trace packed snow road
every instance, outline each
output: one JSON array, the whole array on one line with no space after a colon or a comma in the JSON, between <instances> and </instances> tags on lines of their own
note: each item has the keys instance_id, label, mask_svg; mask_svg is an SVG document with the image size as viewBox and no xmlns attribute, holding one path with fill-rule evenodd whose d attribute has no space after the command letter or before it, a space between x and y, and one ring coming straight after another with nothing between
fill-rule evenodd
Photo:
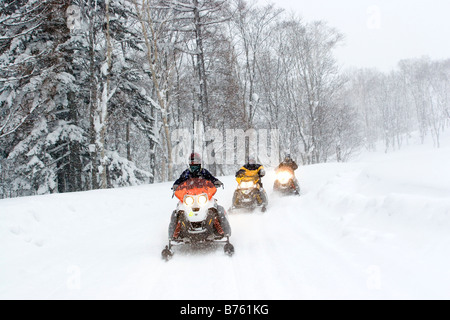
<instances>
[{"instance_id":1,"label":"packed snow road","mask_svg":"<svg viewBox=\"0 0 450 320\"><path fill-rule=\"evenodd\" d=\"M448 252L450 241L450 174L447 168L450 150L448 144L440 149L422 146L391 154L371 154L348 164L326 164L302 167L298 174L302 189L302 197L277 198L272 194L273 172L263 181L270 197L270 205L267 212L229 214L233 232L231 240L237 250L233 258L225 255L221 245L195 250L178 247L172 260L166 262L161 259L161 251L167 243L167 230L171 212L177 203L171 198L170 183L103 191L0 200L0 299L310 299L450 299L450 259ZM216 197L223 206L229 208L236 183L232 177L224 177L226 189L218 191Z\"/></svg>"}]
</instances>

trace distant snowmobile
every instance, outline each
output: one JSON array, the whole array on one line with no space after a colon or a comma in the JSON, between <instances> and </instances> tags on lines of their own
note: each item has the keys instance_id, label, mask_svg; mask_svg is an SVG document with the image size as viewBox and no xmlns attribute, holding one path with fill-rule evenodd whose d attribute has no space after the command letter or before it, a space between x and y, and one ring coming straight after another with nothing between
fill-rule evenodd
<instances>
[{"instance_id":1,"label":"distant snowmobile","mask_svg":"<svg viewBox=\"0 0 450 320\"><path fill-rule=\"evenodd\" d=\"M288 168L281 168L276 171L276 179L274 183L274 191L282 195L300 195L300 188L297 181L293 170Z\"/></svg>"},{"instance_id":2,"label":"distant snowmobile","mask_svg":"<svg viewBox=\"0 0 450 320\"><path fill-rule=\"evenodd\" d=\"M175 196L180 200L176 209L172 215L169 227L169 244L162 252L162 258L167 261L174 255L173 246L180 245L194 245L202 243L211 243L216 242L225 243L224 252L231 257L234 253L234 247L230 242L231 228L224 208L218 205L216 200L213 198L217 191L217 189L212 182L201 178L193 178L182 183L175 192Z\"/></svg>"}]
</instances>

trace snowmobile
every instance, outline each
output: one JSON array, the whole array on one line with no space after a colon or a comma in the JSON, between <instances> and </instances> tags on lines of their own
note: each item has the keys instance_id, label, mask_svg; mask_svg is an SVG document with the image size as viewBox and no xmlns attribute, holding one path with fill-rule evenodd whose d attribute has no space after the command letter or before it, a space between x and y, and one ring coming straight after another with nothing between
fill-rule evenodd
<instances>
[{"instance_id":1,"label":"snowmobile","mask_svg":"<svg viewBox=\"0 0 450 320\"><path fill-rule=\"evenodd\" d=\"M238 181L238 186L234 193L232 207L230 208L230 212L239 209L244 209L249 211L253 211L258 207L262 207L262 212L266 212L267 202L267 196L264 190L261 186L259 176L256 175L252 176L245 175L241 175L236 177L237 183Z\"/></svg>"},{"instance_id":2,"label":"snowmobile","mask_svg":"<svg viewBox=\"0 0 450 320\"><path fill-rule=\"evenodd\" d=\"M231 257L234 253L234 247L230 242L231 228L224 208L218 205L216 199L213 198L217 191L217 189L211 181L200 178L193 178L181 184L177 189L174 194L179 200L176 210L172 214L171 221L169 227L169 244L162 252L162 258L167 261L174 255L173 247L177 245L191 245L195 246L204 243L225 243L224 252Z\"/></svg>"},{"instance_id":3,"label":"snowmobile","mask_svg":"<svg viewBox=\"0 0 450 320\"><path fill-rule=\"evenodd\" d=\"M300 187L299 187L295 177L294 171L286 168L283 168L276 171L276 179L274 183L274 191L282 195L300 195Z\"/></svg>"}]
</instances>

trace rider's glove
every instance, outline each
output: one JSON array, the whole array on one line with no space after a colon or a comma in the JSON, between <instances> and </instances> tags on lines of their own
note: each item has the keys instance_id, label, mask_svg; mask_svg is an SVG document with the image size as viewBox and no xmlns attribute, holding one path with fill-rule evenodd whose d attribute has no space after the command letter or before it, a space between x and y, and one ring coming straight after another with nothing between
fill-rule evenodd
<instances>
[{"instance_id":1,"label":"rider's glove","mask_svg":"<svg viewBox=\"0 0 450 320\"><path fill-rule=\"evenodd\" d=\"M174 186L173 184L172 190L175 191L178 189L178 185L176 183Z\"/></svg>"},{"instance_id":2,"label":"rider's glove","mask_svg":"<svg viewBox=\"0 0 450 320\"><path fill-rule=\"evenodd\" d=\"M217 180L214 184L216 188L223 187L224 185L221 181Z\"/></svg>"}]
</instances>

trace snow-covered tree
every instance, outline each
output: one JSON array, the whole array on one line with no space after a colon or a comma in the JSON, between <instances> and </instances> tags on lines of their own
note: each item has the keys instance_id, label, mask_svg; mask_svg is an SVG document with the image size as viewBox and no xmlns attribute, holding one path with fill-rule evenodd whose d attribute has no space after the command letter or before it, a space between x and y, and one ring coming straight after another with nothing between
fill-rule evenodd
<instances>
[{"instance_id":1,"label":"snow-covered tree","mask_svg":"<svg viewBox=\"0 0 450 320\"><path fill-rule=\"evenodd\" d=\"M80 144L84 130L79 127L75 97L77 85L74 75L73 52L69 45L71 38L66 19L66 11L71 1L60 0L58 1L10 1L2 4L4 8L0 26L3 36L0 40L0 66L2 82L0 101L0 108L6 116L2 122L0 136L8 160L14 162L17 168L25 166L26 177L32 186L41 185L35 191L42 194L42 187L48 192L59 191L74 191L81 190L81 151ZM66 166L71 170L63 170Z\"/></svg>"}]
</instances>

